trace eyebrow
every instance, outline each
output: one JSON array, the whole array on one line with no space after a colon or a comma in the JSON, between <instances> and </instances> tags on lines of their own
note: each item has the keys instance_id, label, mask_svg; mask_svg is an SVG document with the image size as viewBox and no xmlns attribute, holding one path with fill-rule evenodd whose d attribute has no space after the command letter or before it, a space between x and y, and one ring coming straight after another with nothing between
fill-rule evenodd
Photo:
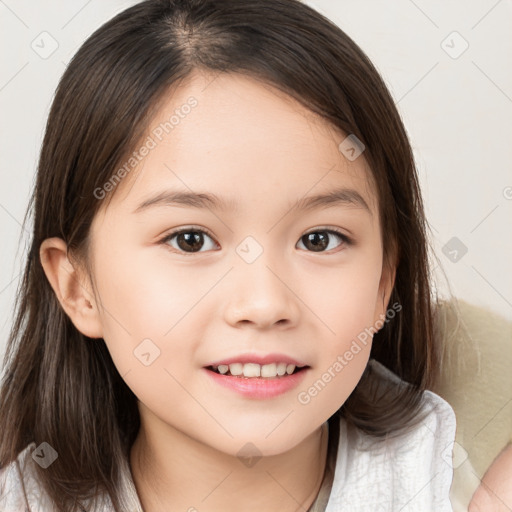
<instances>
[{"instance_id":1,"label":"eyebrow","mask_svg":"<svg viewBox=\"0 0 512 512\"><path fill-rule=\"evenodd\" d=\"M151 208L164 206L171 207L188 207L202 209L214 209L223 211L230 210L238 211L236 201L221 198L214 194L205 192L173 191L165 191L143 201L132 213L139 213L147 210ZM325 207L342 206L360 208L366 210L371 216L372 213L368 205L359 192L353 189L345 188L338 188L329 192L301 198L289 206L289 210L300 210L305 211Z\"/></svg>"}]
</instances>

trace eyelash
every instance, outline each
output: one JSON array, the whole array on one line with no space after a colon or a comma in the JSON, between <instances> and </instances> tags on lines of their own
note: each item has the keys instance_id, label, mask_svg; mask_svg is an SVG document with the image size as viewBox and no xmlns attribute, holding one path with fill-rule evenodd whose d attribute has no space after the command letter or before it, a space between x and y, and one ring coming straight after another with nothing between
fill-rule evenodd
<instances>
[{"instance_id":1,"label":"eyelash","mask_svg":"<svg viewBox=\"0 0 512 512\"><path fill-rule=\"evenodd\" d=\"M191 226L190 227L182 228L176 230L168 234L159 241L158 243L166 245L169 240L182 233L197 232L207 234L213 241L215 239L212 233L208 229ZM348 246L353 245L353 240L339 230L334 228L316 228L315 230L305 233L300 238L313 233L321 232L325 232L337 235L342 241L344 245ZM171 252L181 254L187 256L192 256L198 254L205 251L193 252L188 253L184 251L179 251L168 245L167 246ZM330 251L319 251L319 253L327 253ZM306 251L310 252L314 253L314 251Z\"/></svg>"}]
</instances>

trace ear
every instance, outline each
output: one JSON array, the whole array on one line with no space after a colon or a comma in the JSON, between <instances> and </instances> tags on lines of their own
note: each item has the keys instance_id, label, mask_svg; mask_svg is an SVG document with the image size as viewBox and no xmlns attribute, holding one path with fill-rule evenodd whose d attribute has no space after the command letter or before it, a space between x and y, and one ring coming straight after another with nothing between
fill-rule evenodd
<instances>
[{"instance_id":1,"label":"ear","mask_svg":"<svg viewBox=\"0 0 512 512\"><path fill-rule=\"evenodd\" d=\"M74 267L68 258L66 244L62 239L54 237L44 240L40 247L40 260L45 273L62 307L77 329L83 334L91 338L102 338L103 332L100 320L99 311L92 293L92 288L89 277L79 269Z\"/></svg>"},{"instance_id":2,"label":"ear","mask_svg":"<svg viewBox=\"0 0 512 512\"><path fill-rule=\"evenodd\" d=\"M385 317L392 291L394 286L396 274L396 265L384 263L381 275L381 279L379 285L378 295L376 305L374 316L374 325L378 320L382 321Z\"/></svg>"}]
</instances>

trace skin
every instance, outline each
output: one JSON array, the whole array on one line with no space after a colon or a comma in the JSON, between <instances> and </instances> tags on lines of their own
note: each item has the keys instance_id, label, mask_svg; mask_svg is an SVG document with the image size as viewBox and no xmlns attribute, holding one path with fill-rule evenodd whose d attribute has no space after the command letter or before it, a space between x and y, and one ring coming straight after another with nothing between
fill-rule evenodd
<instances>
[{"instance_id":1,"label":"skin","mask_svg":"<svg viewBox=\"0 0 512 512\"><path fill-rule=\"evenodd\" d=\"M475 492L468 508L468 512L508 512L512 510L512 444L509 444L499 455L487 471L480 485Z\"/></svg>"},{"instance_id":2,"label":"skin","mask_svg":"<svg viewBox=\"0 0 512 512\"><path fill-rule=\"evenodd\" d=\"M230 74L215 77L196 73L161 106L150 127L167 119L192 95L199 103L118 186L108 208L103 205L91 228L92 277L66 256L66 243L55 237L41 244L41 261L50 282L67 314L80 331L91 338L103 338L118 370L139 400L141 428L130 455L133 478L145 511L305 511L315 499L323 474L327 449L326 422L353 391L367 364L372 340L307 404L299 403L298 394L313 385L349 347L358 334L376 323L385 314L394 280L394 269L383 265L383 251L376 197L363 154L351 162L337 148L346 135L279 91L245 76ZM311 366L300 387L270 399L250 399L215 384L203 368L210 363L246 352L258 354L284 353ZM187 191L208 191L236 204L237 210L198 209L193 207L159 206L134 215L135 208L154 193L176 188ZM370 211L352 203L302 212L290 210L290 202L341 186L359 191ZM186 253L177 240L158 243L174 229L191 226L212 231L195 253ZM335 235L329 235L329 247L317 252L301 238L308 232L324 232L326 228L337 228L355 240L348 246ZM264 252L250 265L235 250L247 236L253 236ZM133 355L135 348L148 337L161 353L148 367ZM249 442L262 458L249 468L236 454Z\"/></svg>"}]
</instances>

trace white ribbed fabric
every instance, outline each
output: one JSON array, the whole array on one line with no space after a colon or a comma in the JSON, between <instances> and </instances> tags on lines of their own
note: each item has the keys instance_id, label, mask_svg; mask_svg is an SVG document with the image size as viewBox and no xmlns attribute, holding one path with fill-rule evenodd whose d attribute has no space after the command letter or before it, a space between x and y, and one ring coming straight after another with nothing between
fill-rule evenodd
<instances>
[{"instance_id":1,"label":"white ribbed fabric","mask_svg":"<svg viewBox=\"0 0 512 512\"><path fill-rule=\"evenodd\" d=\"M360 432L349 435L345 421L340 421L340 436L334 480L326 512L453 512L449 497L453 474L452 461L452 450L455 437L456 423L454 411L448 403L436 394L428 391L424 393L423 408L429 412L422 424L406 435L386 441L380 448L369 451L363 451L371 443L371 438ZM371 360L374 369L386 380L399 382L398 377L376 361Z\"/></svg>"},{"instance_id":2,"label":"white ribbed fabric","mask_svg":"<svg viewBox=\"0 0 512 512\"><path fill-rule=\"evenodd\" d=\"M423 408L429 413L423 423L407 434L384 442L377 447L367 451L372 439L364 433L349 431L344 418L340 419L340 435L333 483L325 512L453 512L449 498L453 472L451 464L456 425L454 412L449 404L434 393L428 391L424 393ZM54 508L35 478L35 463L31 455L36 446L33 442L19 454L18 459L0 471L0 512L56 512ZM132 478L127 458L122 464L122 478L120 484L122 491L122 509L126 512L143 512ZM114 512L108 497L99 495L96 503L83 503L85 511ZM401 382L397 376L375 360L369 361L384 382Z\"/></svg>"}]
</instances>

